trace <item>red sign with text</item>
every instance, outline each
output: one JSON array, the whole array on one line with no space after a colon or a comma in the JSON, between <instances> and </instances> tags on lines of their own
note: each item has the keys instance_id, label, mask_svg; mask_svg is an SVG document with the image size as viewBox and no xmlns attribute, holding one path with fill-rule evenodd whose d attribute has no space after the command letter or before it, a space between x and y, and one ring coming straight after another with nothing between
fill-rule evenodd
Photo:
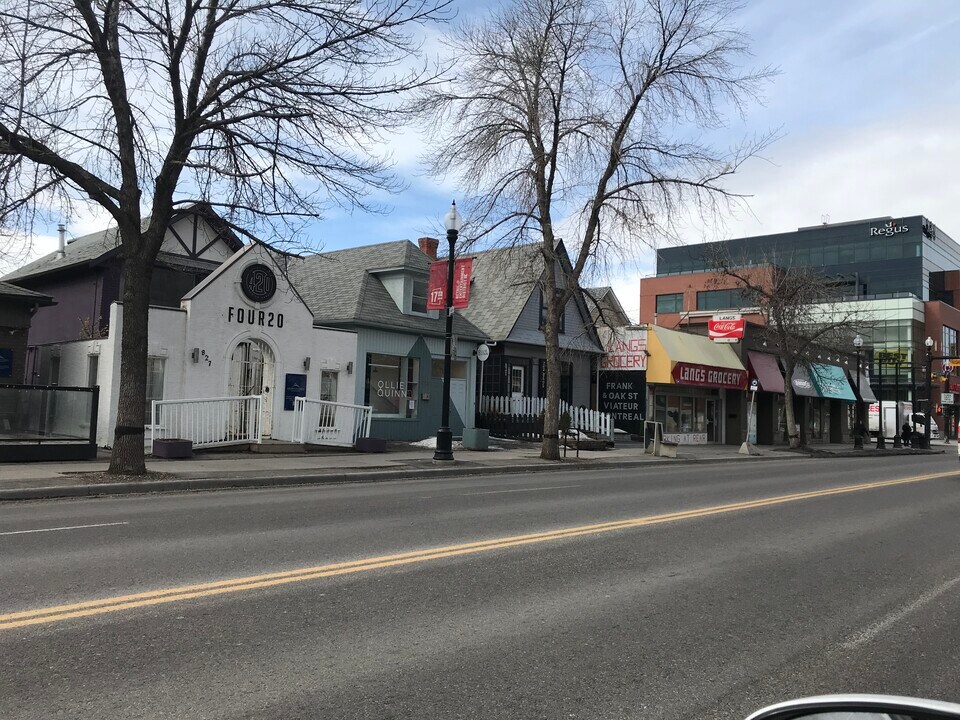
<instances>
[{"instance_id":1,"label":"red sign with text","mask_svg":"<svg viewBox=\"0 0 960 720\"><path fill-rule=\"evenodd\" d=\"M743 338L745 330L745 320L739 315L716 315L709 320L708 325L709 336L714 342L723 343L733 343L738 342Z\"/></svg>"},{"instance_id":2,"label":"red sign with text","mask_svg":"<svg viewBox=\"0 0 960 720\"><path fill-rule=\"evenodd\" d=\"M676 384L737 389L745 389L747 384L747 374L745 370L732 369L682 362L676 362L672 374Z\"/></svg>"},{"instance_id":3,"label":"red sign with text","mask_svg":"<svg viewBox=\"0 0 960 720\"><path fill-rule=\"evenodd\" d=\"M448 265L446 261L435 261L430 265L429 287L427 305L427 310L443 310L446 306L446 292ZM452 306L458 309L467 308L469 300L470 286L473 258L464 258L455 261L454 266L453 301Z\"/></svg>"}]
</instances>

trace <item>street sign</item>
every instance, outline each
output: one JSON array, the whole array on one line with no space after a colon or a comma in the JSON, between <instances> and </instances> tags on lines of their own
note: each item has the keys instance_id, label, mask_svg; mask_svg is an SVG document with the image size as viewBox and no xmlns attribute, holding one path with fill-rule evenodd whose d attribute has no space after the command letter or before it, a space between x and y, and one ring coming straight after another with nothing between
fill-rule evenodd
<instances>
[{"instance_id":1,"label":"street sign","mask_svg":"<svg viewBox=\"0 0 960 720\"><path fill-rule=\"evenodd\" d=\"M740 314L722 314L714 315L708 322L708 333L710 338L717 343L737 343L743 338L745 330L745 321Z\"/></svg>"},{"instance_id":2,"label":"street sign","mask_svg":"<svg viewBox=\"0 0 960 720\"><path fill-rule=\"evenodd\" d=\"M482 344L477 347L476 355L479 362L484 362L489 359L490 353L490 348L486 344Z\"/></svg>"},{"instance_id":3,"label":"street sign","mask_svg":"<svg viewBox=\"0 0 960 720\"><path fill-rule=\"evenodd\" d=\"M955 394L951 392L942 392L941 395L941 404L946 405L951 405L955 404Z\"/></svg>"},{"instance_id":4,"label":"street sign","mask_svg":"<svg viewBox=\"0 0 960 720\"><path fill-rule=\"evenodd\" d=\"M749 389L751 392L755 392L759 390L759 382L757 378L755 378L750 381L750 385Z\"/></svg>"},{"instance_id":5,"label":"street sign","mask_svg":"<svg viewBox=\"0 0 960 720\"><path fill-rule=\"evenodd\" d=\"M960 358L952 358L945 360L945 364L949 364L950 367L955 368L960 367Z\"/></svg>"}]
</instances>

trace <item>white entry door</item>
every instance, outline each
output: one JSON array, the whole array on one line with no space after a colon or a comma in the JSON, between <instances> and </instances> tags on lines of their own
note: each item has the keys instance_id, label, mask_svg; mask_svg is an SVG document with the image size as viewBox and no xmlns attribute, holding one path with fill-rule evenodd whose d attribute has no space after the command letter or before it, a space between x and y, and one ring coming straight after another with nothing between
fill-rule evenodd
<instances>
[{"instance_id":1,"label":"white entry door","mask_svg":"<svg viewBox=\"0 0 960 720\"><path fill-rule=\"evenodd\" d=\"M229 389L230 396L239 396L260 395L262 399L262 419L261 436L270 437L272 433L272 417L275 374L275 363L274 354L270 346L258 339L250 339L239 342L231 355Z\"/></svg>"}]
</instances>

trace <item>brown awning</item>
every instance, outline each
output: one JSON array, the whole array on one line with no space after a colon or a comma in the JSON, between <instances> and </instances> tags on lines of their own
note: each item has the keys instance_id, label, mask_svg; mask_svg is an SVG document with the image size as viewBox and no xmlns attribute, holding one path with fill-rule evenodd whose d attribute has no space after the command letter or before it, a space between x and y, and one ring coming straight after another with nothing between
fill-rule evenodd
<instances>
[{"instance_id":1,"label":"brown awning","mask_svg":"<svg viewBox=\"0 0 960 720\"><path fill-rule=\"evenodd\" d=\"M767 392L784 393L784 379L776 357L770 354L748 351L748 363L751 377L758 380L760 389Z\"/></svg>"}]
</instances>

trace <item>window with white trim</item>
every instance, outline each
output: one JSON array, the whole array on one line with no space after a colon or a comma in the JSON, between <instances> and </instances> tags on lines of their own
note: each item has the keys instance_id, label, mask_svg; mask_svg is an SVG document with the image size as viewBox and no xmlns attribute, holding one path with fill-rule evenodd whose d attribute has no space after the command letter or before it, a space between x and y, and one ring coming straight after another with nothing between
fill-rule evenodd
<instances>
[{"instance_id":1,"label":"window with white trim","mask_svg":"<svg viewBox=\"0 0 960 720\"><path fill-rule=\"evenodd\" d=\"M165 358L159 357L148 357L147 362L146 387L145 425L153 425L152 412L152 400L163 400Z\"/></svg>"}]
</instances>

